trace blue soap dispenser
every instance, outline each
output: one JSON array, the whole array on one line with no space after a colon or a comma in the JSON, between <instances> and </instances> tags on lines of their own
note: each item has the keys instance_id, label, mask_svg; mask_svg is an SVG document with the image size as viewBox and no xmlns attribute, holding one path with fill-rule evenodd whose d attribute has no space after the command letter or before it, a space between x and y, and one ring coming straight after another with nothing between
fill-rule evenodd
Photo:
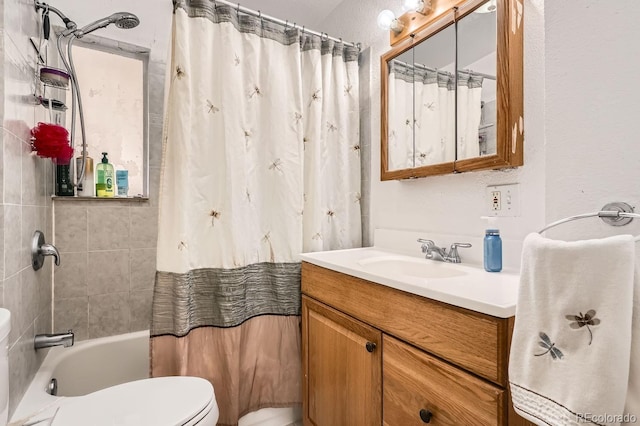
<instances>
[{"instance_id":1,"label":"blue soap dispenser","mask_svg":"<svg viewBox=\"0 0 640 426\"><path fill-rule=\"evenodd\" d=\"M500 272L502 269L502 242L499 230L497 229L487 229L484 238L484 269L489 272Z\"/></svg>"}]
</instances>

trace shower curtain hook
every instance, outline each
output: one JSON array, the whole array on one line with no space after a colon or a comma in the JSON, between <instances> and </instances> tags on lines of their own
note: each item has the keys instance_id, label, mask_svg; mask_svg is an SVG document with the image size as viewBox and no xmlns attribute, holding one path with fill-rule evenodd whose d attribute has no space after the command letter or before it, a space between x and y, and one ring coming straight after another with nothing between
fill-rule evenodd
<instances>
[{"instance_id":1,"label":"shower curtain hook","mask_svg":"<svg viewBox=\"0 0 640 426\"><path fill-rule=\"evenodd\" d=\"M216 0L215 0L213 0L214 6L214 11L217 11L217 5L218 7L217 2Z\"/></svg>"},{"instance_id":2,"label":"shower curtain hook","mask_svg":"<svg viewBox=\"0 0 640 426\"><path fill-rule=\"evenodd\" d=\"M286 20L284 28L285 33L286 32L288 28L288 20Z\"/></svg>"},{"instance_id":3,"label":"shower curtain hook","mask_svg":"<svg viewBox=\"0 0 640 426\"><path fill-rule=\"evenodd\" d=\"M240 3L237 3L237 7L236 11L237 15L237 18L240 19L240 14L239 16L240 10Z\"/></svg>"},{"instance_id":4,"label":"shower curtain hook","mask_svg":"<svg viewBox=\"0 0 640 426\"><path fill-rule=\"evenodd\" d=\"M305 27L303 24L302 31L302 35L304 35L305 31Z\"/></svg>"}]
</instances>

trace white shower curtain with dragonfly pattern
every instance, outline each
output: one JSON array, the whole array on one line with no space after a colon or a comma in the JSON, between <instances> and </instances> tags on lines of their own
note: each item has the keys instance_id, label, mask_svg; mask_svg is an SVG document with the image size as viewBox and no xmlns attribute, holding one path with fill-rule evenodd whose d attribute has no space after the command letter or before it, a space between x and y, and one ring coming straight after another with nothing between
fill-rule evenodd
<instances>
[{"instance_id":1,"label":"white shower curtain with dragonfly pattern","mask_svg":"<svg viewBox=\"0 0 640 426\"><path fill-rule=\"evenodd\" d=\"M168 100L166 110L156 278L151 327L151 375L193 375L208 378L215 388L221 425L236 425L240 416L260 408L293 406L301 403L300 332L300 252L361 246L358 49L243 14L208 0L175 0Z\"/></svg>"}]
</instances>

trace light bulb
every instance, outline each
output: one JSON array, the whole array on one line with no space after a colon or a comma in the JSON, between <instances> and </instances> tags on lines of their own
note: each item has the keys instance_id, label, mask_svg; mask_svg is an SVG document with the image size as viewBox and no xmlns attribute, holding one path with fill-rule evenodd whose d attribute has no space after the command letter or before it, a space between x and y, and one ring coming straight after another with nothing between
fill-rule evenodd
<instances>
[{"instance_id":1,"label":"light bulb","mask_svg":"<svg viewBox=\"0 0 640 426\"><path fill-rule=\"evenodd\" d=\"M377 18L377 23L380 29L387 30L391 29L392 24L395 19L396 19L394 14L392 11L388 10L384 10L379 13L379 14Z\"/></svg>"},{"instance_id":2,"label":"light bulb","mask_svg":"<svg viewBox=\"0 0 640 426\"><path fill-rule=\"evenodd\" d=\"M404 0L402 6L403 13L404 12L412 11L410 12L418 11L418 9L422 9L424 3L420 0Z\"/></svg>"},{"instance_id":3,"label":"light bulb","mask_svg":"<svg viewBox=\"0 0 640 426\"><path fill-rule=\"evenodd\" d=\"M491 13L497 11L497 4L496 0L489 0L489 1L478 8L475 12L478 13Z\"/></svg>"}]
</instances>

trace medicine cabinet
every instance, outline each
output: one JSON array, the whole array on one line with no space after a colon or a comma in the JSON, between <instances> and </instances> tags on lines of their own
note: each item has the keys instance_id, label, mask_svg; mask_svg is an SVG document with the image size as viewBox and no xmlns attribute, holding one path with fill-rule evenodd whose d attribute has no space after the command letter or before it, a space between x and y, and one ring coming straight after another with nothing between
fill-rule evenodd
<instances>
[{"instance_id":1,"label":"medicine cabinet","mask_svg":"<svg viewBox=\"0 0 640 426\"><path fill-rule=\"evenodd\" d=\"M399 34L392 34L391 40L393 48L381 57L381 180L413 178L461 172L519 166L523 164L523 107L522 70L523 4L518 0L432 0L426 14L408 13L399 18L404 24L404 30Z\"/></svg>"}]
</instances>

